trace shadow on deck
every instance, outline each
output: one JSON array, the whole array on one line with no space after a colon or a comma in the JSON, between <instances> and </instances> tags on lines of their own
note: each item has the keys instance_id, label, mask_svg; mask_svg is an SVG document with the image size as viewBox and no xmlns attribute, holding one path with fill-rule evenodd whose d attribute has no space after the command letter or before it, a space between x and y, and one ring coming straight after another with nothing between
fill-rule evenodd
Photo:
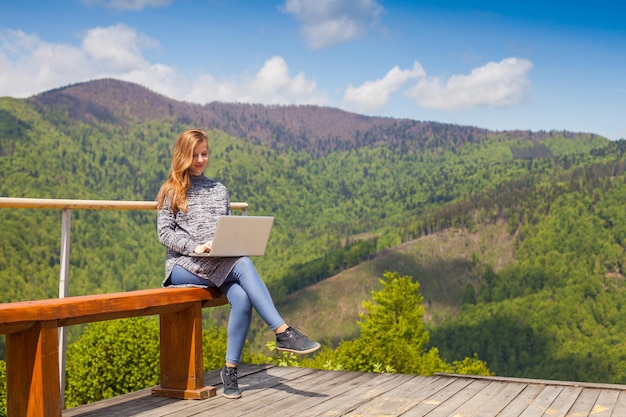
<instances>
[{"instance_id":1,"label":"shadow on deck","mask_svg":"<svg viewBox=\"0 0 626 417\"><path fill-rule=\"evenodd\" d=\"M519 417L536 416L565 416L626 417L626 385L582 383L493 377L483 377L441 374L429 377L410 375L315 370L317 369L241 364L239 371L239 383L244 395L240 400L229 400L221 396L221 383L218 369L205 374L205 384L217 386L218 396L203 400L176 400L151 396L151 390L147 389L63 411L63 417L96 416L108 417L207 416L345 416L430 416L482 417L497 416Z\"/></svg>"}]
</instances>

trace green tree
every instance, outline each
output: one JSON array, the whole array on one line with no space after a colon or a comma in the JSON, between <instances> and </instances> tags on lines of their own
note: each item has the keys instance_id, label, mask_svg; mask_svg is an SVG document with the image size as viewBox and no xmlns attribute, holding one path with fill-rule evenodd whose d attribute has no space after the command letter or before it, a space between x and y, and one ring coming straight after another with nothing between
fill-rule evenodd
<instances>
[{"instance_id":1,"label":"green tree","mask_svg":"<svg viewBox=\"0 0 626 417\"><path fill-rule=\"evenodd\" d=\"M476 357L449 364L440 358L438 349L433 347L427 350L426 346L429 342L429 334L423 323L424 310L419 281L414 283L410 276L401 276L396 272L386 272L380 282L383 290L371 292L373 301L366 301L362 304L366 312L361 314L361 335L356 339L342 342L336 350L330 366L328 358L324 358L324 366L328 368L345 369L374 372L393 372L431 375L436 372L456 372L480 374L490 374L487 366Z\"/></svg>"}]
</instances>

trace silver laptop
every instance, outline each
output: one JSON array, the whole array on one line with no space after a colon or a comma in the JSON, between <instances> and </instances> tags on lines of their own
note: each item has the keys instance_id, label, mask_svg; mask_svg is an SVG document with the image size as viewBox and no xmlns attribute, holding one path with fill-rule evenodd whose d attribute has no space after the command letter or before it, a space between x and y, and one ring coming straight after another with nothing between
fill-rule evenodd
<instances>
[{"instance_id":1,"label":"silver laptop","mask_svg":"<svg viewBox=\"0 0 626 417\"><path fill-rule=\"evenodd\" d=\"M264 255L274 218L270 216L252 216L229 215L225 216L218 216L216 228L212 243L210 252L198 254L194 253L190 256L205 257L224 257L247 256L260 256Z\"/></svg>"}]
</instances>

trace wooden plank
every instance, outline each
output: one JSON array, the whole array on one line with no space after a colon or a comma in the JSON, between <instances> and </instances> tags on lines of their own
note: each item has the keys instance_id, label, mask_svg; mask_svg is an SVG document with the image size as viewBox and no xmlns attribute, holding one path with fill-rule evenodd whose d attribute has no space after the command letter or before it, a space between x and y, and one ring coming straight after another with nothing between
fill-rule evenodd
<instances>
[{"instance_id":1,"label":"wooden plank","mask_svg":"<svg viewBox=\"0 0 626 417\"><path fill-rule=\"evenodd\" d=\"M317 416L331 416L348 415L361 407L393 390L401 390L405 391L413 387L416 392L427 385L435 391L448 384L437 378L419 377L412 376L410 379L401 379L395 378L389 379L381 385L377 384L381 378L376 374L360 373L361 375L348 383L351 387L338 395L317 404L307 409L306 415Z\"/></svg>"},{"instance_id":2,"label":"wooden plank","mask_svg":"<svg viewBox=\"0 0 626 417\"><path fill-rule=\"evenodd\" d=\"M615 403L611 417L617 417L626 416L626 393L625 391L621 391Z\"/></svg>"},{"instance_id":3,"label":"wooden plank","mask_svg":"<svg viewBox=\"0 0 626 417\"><path fill-rule=\"evenodd\" d=\"M477 396L471 400L474 404L474 407L467 407L473 411L468 415L479 417L492 417L499 416L503 409L507 407L526 387L526 384L514 382L507 383L502 381L494 381L499 388L493 388L493 394L491 391L491 385L486 389L481 392L481 396ZM475 400L485 399L482 405Z\"/></svg>"},{"instance_id":4,"label":"wooden plank","mask_svg":"<svg viewBox=\"0 0 626 417\"><path fill-rule=\"evenodd\" d=\"M469 412L465 405L469 400L483 391L485 387L489 386L491 382L483 380L474 380L474 381L466 385L461 389L455 392L444 401L439 404L433 409L433 413L437 415L454 415L465 416L465 413ZM406 413L407 417L413 415L413 411L410 413Z\"/></svg>"},{"instance_id":5,"label":"wooden plank","mask_svg":"<svg viewBox=\"0 0 626 417\"><path fill-rule=\"evenodd\" d=\"M166 312L182 308L175 305L198 302L200 300L204 302L212 302L216 305L222 305L227 303L227 299L217 289L187 288L159 288L145 290L70 297L58 299L51 299L0 304L0 333L8 333L16 331L16 323L59 320L59 326L71 325L127 317L156 314L162 311Z\"/></svg>"},{"instance_id":6,"label":"wooden plank","mask_svg":"<svg viewBox=\"0 0 626 417\"><path fill-rule=\"evenodd\" d=\"M281 411L285 403L311 395L317 396L315 389L318 385L319 377L319 373L314 370L310 370L294 379L287 381L281 378L275 378L268 384L264 385L262 390L257 386L253 393L246 394L246 402L238 401L233 401L222 397L215 403L222 402L221 406L212 410L208 410L204 409L196 415L199 417L215 415L213 411L219 409L219 413L221 417L234 417L246 414L252 411L258 415L284 415Z\"/></svg>"},{"instance_id":7,"label":"wooden plank","mask_svg":"<svg viewBox=\"0 0 626 417\"><path fill-rule=\"evenodd\" d=\"M106 405L98 408L84 408L67 410L63 412L63 417L97 417L128 416L135 416L140 415L144 412L158 413L152 415L159 416L158 410L165 405L172 402L192 402L187 400L182 400L170 399L162 397L152 397L148 391L147 396L114 404L106 403Z\"/></svg>"},{"instance_id":8,"label":"wooden plank","mask_svg":"<svg viewBox=\"0 0 626 417\"><path fill-rule=\"evenodd\" d=\"M569 387L564 387L557 397L544 412L545 416L546 415L557 417L565 417L568 412L576 401L579 396L583 390L583 388L574 386Z\"/></svg>"},{"instance_id":9,"label":"wooden plank","mask_svg":"<svg viewBox=\"0 0 626 417\"><path fill-rule=\"evenodd\" d=\"M415 376L402 376L399 374L366 374L367 378L365 383L360 384L345 392L341 395L319 406L310 409L310 413L317 412L322 416L348 415L355 415L359 409L365 406L370 402L397 389L408 381L413 380Z\"/></svg>"},{"instance_id":10,"label":"wooden plank","mask_svg":"<svg viewBox=\"0 0 626 417\"><path fill-rule=\"evenodd\" d=\"M546 385L543 389L535 398L524 411L519 417L541 417L544 413L554 401L561 392L563 390L563 386Z\"/></svg>"},{"instance_id":11,"label":"wooden plank","mask_svg":"<svg viewBox=\"0 0 626 417\"><path fill-rule=\"evenodd\" d=\"M519 417L543 390L545 385L538 384L534 383L530 384L521 383L524 389L503 408L497 416L500 417ZM515 380L516 383L520 383Z\"/></svg>"},{"instance_id":12,"label":"wooden plank","mask_svg":"<svg viewBox=\"0 0 626 417\"><path fill-rule=\"evenodd\" d=\"M350 401L354 398L355 389L357 392L363 384L368 384L371 379L371 375L362 372L348 371L343 371L348 378L347 381L343 382L339 385L334 384L339 381L333 379L330 383L325 384L324 388L319 393L327 395L325 398L318 398L312 397L300 402L294 404L287 408L288 415L322 415L328 413L331 409L338 414L343 414L355 408L354 404ZM400 382L394 379L393 383Z\"/></svg>"},{"instance_id":13,"label":"wooden plank","mask_svg":"<svg viewBox=\"0 0 626 417\"><path fill-rule=\"evenodd\" d=\"M425 415L434 410L447 400L458 392L462 390L472 382L472 380L466 379L459 379L451 377L452 382L448 384L440 390L421 400L420 403L404 414L406 417L420 417Z\"/></svg>"},{"instance_id":14,"label":"wooden plank","mask_svg":"<svg viewBox=\"0 0 626 417\"><path fill-rule=\"evenodd\" d=\"M178 400L155 397L151 395L151 388L147 388L108 399L63 410L63 417L78 417L87 415L94 416L104 412L108 415L123 415L123 410L130 410L134 408L136 403L150 404L150 407L158 407L160 404L168 402L177 402Z\"/></svg>"},{"instance_id":15,"label":"wooden plank","mask_svg":"<svg viewBox=\"0 0 626 417\"><path fill-rule=\"evenodd\" d=\"M122 411L115 411L110 409L101 411L98 415L94 416L90 414L89 417L100 417L123 416L135 416L140 415L145 412L154 413L156 410L159 416L160 414L159 410L170 404L177 403L181 403L198 402L195 401L176 399L161 397L145 396L147 397L140 398L126 404L124 408L117 409Z\"/></svg>"},{"instance_id":16,"label":"wooden plank","mask_svg":"<svg viewBox=\"0 0 626 417\"><path fill-rule=\"evenodd\" d=\"M309 389L306 394L295 395L286 398L277 404L281 415L312 415L311 409L320 404L323 404L333 398L341 396L352 389L369 380L371 376L364 373L347 371L322 371L318 373L319 377L312 381L312 386L315 389ZM272 406L268 405L257 411L262 413L265 409L269 414L272 410Z\"/></svg>"},{"instance_id":17,"label":"wooden plank","mask_svg":"<svg viewBox=\"0 0 626 417\"><path fill-rule=\"evenodd\" d=\"M435 378L412 375L402 375L393 380L393 384L399 384L395 386L388 384L387 390L377 395L366 402L362 402L359 406L354 408L351 413L357 415L365 415L385 413L392 415L399 415L411 409L422 401L449 384L451 381L441 378Z\"/></svg>"},{"instance_id":18,"label":"wooden plank","mask_svg":"<svg viewBox=\"0 0 626 417\"><path fill-rule=\"evenodd\" d=\"M611 417L613 410L620 394L620 391L614 390L610 390L602 389L590 413L588 413L594 417ZM573 417L572 415L568 413L568 417Z\"/></svg>"},{"instance_id":19,"label":"wooden plank","mask_svg":"<svg viewBox=\"0 0 626 417\"><path fill-rule=\"evenodd\" d=\"M487 386L471 398L455 411L455 415L466 417L491 417L499 415L500 411L510 403L526 386L525 384L513 383L508 383L501 381L491 381Z\"/></svg>"},{"instance_id":20,"label":"wooden plank","mask_svg":"<svg viewBox=\"0 0 626 417\"><path fill-rule=\"evenodd\" d=\"M425 398L434 391L438 391L443 386L440 384L431 384L432 380L422 377L410 375L402 375L393 380L393 383L399 385L393 386L389 385L387 390L373 397L366 402L362 402L351 410L346 410L345 415L362 416L377 416L381 415L390 416L398 416L411 409L420 402L421 398ZM426 389L425 393L421 390ZM351 395L351 393L346 394Z\"/></svg>"},{"instance_id":21,"label":"wooden plank","mask_svg":"<svg viewBox=\"0 0 626 417\"><path fill-rule=\"evenodd\" d=\"M315 370L307 368L280 367L260 365L241 365L239 379L244 396L238 400L227 399L221 396L221 388L218 392L218 396L202 401L181 401L164 406L154 412L145 412L137 415L137 417L157 417L168 416L173 417L197 415L204 413L211 415L222 415L226 409L246 403L254 409L257 405L262 404L264 399L263 395L258 396L254 394L293 378L297 378L314 373ZM205 383L218 386L222 383L219 379L219 369L205 375Z\"/></svg>"},{"instance_id":22,"label":"wooden plank","mask_svg":"<svg viewBox=\"0 0 626 417\"><path fill-rule=\"evenodd\" d=\"M568 411L567 415L572 416L587 416L591 411L593 407L597 400L601 390L597 389L591 389L587 388L582 390Z\"/></svg>"}]
</instances>

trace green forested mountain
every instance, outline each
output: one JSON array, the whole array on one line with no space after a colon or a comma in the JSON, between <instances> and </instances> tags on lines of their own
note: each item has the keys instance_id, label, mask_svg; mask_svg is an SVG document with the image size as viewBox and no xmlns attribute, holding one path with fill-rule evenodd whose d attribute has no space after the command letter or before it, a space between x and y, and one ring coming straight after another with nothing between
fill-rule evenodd
<instances>
[{"instance_id":1,"label":"green forested mountain","mask_svg":"<svg viewBox=\"0 0 626 417\"><path fill-rule=\"evenodd\" d=\"M449 360L477 353L497 375L566 380L626 383L626 359L623 348L626 317L622 314L624 295L624 240L626 212L623 202L626 195L626 163L623 159L624 143L617 141L595 155L613 155L614 160L585 166L540 178L512 181L459 202L447 205L438 212L421 219L419 229L430 233L379 255L363 264L291 296L281 306L290 319L304 314L305 327L311 327L324 337L335 340L342 334L359 334L354 325L359 313L358 306L349 307L351 297L364 295L375 288L380 271L392 270L411 275L421 283L430 317L431 344L439 348L443 357ZM321 314L327 309L334 309L336 316L329 318ZM356 291L343 290L352 283L356 283Z\"/></svg>"},{"instance_id":2,"label":"green forested mountain","mask_svg":"<svg viewBox=\"0 0 626 417\"><path fill-rule=\"evenodd\" d=\"M600 348L600 344L585 344L585 337L619 337L625 333L615 312L597 313L598 300L608 300L602 308L609 309L622 295L623 218L618 196L623 182L623 145L589 133L511 131L495 132L473 127L365 116L314 106L269 106L213 103L203 106L174 101L133 84L112 80L101 80L58 89L27 99L0 98L0 196L93 199L153 200L169 168L171 146L181 131L195 126L211 131L211 162L207 175L226 184L233 200L249 202L251 214L272 214L276 219L268 253L255 261L279 302L287 296L398 245L452 228L476 232L484 224L504 223L515 248L515 259L506 265L492 265L477 252L467 268L467 278L445 277L451 293L465 295L450 302L463 306L458 315L432 328L432 343L451 357L471 356L475 352L498 373L528 376L539 370L538 355L555 346L535 335L549 328L565 331L558 320L566 306L591 321L587 325L610 329L603 333L575 332L553 337L559 342ZM164 251L156 241L153 212L73 211L70 294L106 292L159 286L162 278ZM57 296L60 217L59 211L0 209L0 277L7 284L0 289L0 299L4 302ZM435 270L413 256L410 262L415 280ZM617 380L616 372L597 373L607 382ZM505 320L511 320L510 334L499 330ZM596 292L588 299L589 286ZM483 325L481 317L493 317Z\"/></svg>"}]
</instances>

